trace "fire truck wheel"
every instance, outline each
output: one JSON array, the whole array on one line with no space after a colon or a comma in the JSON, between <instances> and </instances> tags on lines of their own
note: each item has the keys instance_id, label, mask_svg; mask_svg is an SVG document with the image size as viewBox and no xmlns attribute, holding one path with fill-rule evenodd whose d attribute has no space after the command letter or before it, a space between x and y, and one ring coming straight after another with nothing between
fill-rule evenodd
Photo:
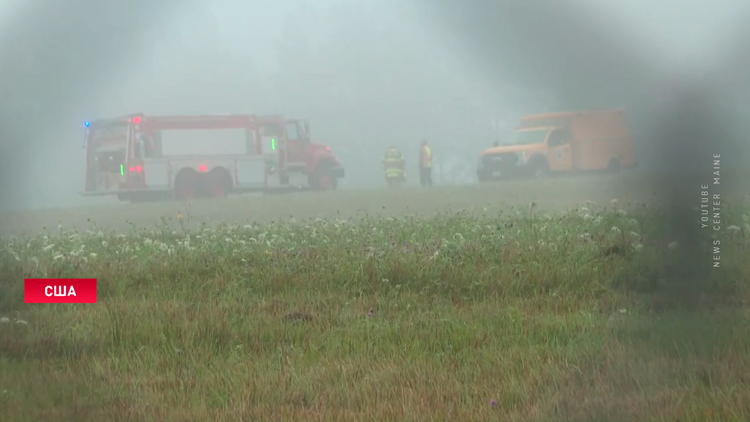
<instances>
[{"instance_id":1,"label":"fire truck wheel","mask_svg":"<svg viewBox=\"0 0 750 422\"><path fill-rule=\"evenodd\" d=\"M217 168L212 170L210 174L211 186L211 196L218 198L225 198L229 189L231 185L231 177L226 169L222 168Z\"/></svg>"},{"instance_id":2,"label":"fire truck wheel","mask_svg":"<svg viewBox=\"0 0 750 422\"><path fill-rule=\"evenodd\" d=\"M329 174L328 167L324 164L317 169L313 181L313 187L318 190L328 191L331 190L336 190L337 186L337 179L333 177Z\"/></svg>"},{"instance_id":3,"label":"fire truck wheel","mask_svg":"<svg viewBox=\"0 0 750 422\"><path fill-rule=\"evenodd\" d=\"M335 190L335 179L334 179L329 176L325 174L318 176L318 185L321 190Z\"/></svg>"},{"instance_id":4,"label":"fire truck wheel","mask_svg":"<svg viewBox=\"0 0 750 422\"><path fill-rule=\"evenodd\" d=\"M192 199L195 197L196 185L196 175L194 171L190 170L182 170L177 176L175 182L175 199L180 200Z\"/></svg>"}]
</instances>

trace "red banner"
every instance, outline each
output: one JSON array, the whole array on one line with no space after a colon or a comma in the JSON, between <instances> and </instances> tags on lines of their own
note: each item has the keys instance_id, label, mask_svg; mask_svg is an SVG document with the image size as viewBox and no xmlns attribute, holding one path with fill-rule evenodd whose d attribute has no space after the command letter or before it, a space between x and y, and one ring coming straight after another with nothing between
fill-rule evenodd
<instances>
[{"instance_id":1,"label":"red banner","mask_svg":"<svg viewBox=\"0 0 750 422\"><path fill-rule=\"evenodd\" d=\"M97 279L47 279L25 279L24 291L25 295L25 303L97 303Z\"/></svg>"}]
</instances>

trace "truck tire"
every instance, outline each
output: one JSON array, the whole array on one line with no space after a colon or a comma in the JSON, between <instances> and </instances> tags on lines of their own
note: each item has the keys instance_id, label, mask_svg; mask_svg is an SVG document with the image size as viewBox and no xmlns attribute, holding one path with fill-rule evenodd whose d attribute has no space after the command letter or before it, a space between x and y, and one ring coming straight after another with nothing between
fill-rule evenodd
<instances>
[{"instance_id":1,"label":"truck tire","mask_svg":"<svg viewBox=\"0 0 750 422\"><path fill-rule=\"evenodd\" d=\"M212 197L217 198L226 198L232 186L231 176L225 168L221 167L217 167L209 173L210 185L210 192Z\"/></svg>"},{"instance_id":2,"label":"truck tire","mask_svg":"<svg viewBox=\"0 0 750 422\"><path fill-rule=\"evenodd\" d=\"M197 185L197 175L193 169L186 169L179 172L175 180L174 193L175 200L187 200L195 198Z\"/></svg>"},{"instance_id":3,"label":"truck tire","mask_svg":"<svg viewBox=\"0 0 750 422\"><path fill-rule=\"evenodd\" d=\"M612 174L616 174L620 172L621 168L619 160L616 158L612 158L609 162L607 166L607 172Z\"/></svg>"},{"instance_id":4,"label":"truck tire","mask_svg":"<svg viewBox=\"0 0 750 422\"><path fill-rule=\"evenodd\" d=\"M533 160L530 164L530 171L532 178L537 179L545 179L549 177L549 166L546 160L541 158Z\"/></svg>"},{"instance_id":5,"label":"truck tire","mask_svg":"<svg viewBox=\"0 0 750 422\"><path fill-rule=\"evenodd\" d=\"M332 191L337 189L337 179L331 176L329 171L329 166L326 164L321 164L315 171L311 179L311 184L314 189L322 191Z\"/></svg>"},{"instance_id":6,"label":"truck tire","mask_svg":"<svg viewBox=\"0 0 750 422\"><path fill-rule=\"evenodd\" d=\"M491 182L494 180L490 173L485 171L477 171L476 175L479 183L486 183Z\"/></svg>"}]
</instances>

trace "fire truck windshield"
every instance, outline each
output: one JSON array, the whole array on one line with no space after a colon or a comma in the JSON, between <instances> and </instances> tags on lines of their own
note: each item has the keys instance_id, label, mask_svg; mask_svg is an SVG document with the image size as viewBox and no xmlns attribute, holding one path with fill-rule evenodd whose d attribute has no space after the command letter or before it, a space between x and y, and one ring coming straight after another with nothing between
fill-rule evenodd
<instances>
[{"instance_id":1,"label":"fire truck windshield","mask_svg":"<svg viewBox=\"0 0 750 422\"><path fill-rule=\"evenodd\" d=\"M273 124L266 124L261 126L261 136L281 136L282 132L283 132L282 129L281 125Z\"/></svg>"},{"instance_id":2,"label":"fire truck windshield","mask_svg":"<svg viewBox=\"0 0 750 422\"><path fill-rule=\"evenodd\" d=\"M287 139L292 140L298 140L302 137L299 136L298 129L296 122L287 122L286 125Z\"/></svg>"},{"instance_id":3,"label":"fire truck windshield","mask_svg":"<svg viewBox=\"0 0 750 422\"><path fill-rule=\"evenodd\" d=\"M90 147L95 150L116 148L119 147L125 148L127 143L127 126L118 126L114 127L92 129L93 133L91 135L91 143Z\"/></svg>"}]
</instances>

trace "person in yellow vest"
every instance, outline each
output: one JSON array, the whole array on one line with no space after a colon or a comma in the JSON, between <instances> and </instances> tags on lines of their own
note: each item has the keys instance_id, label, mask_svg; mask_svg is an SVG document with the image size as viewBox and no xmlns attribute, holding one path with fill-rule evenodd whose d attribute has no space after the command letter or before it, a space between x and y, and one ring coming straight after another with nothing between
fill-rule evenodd
<instances>
[{"instance_id":1,"label":"person in yellow vest","mask_svg":"<svg viewBox=\"0 0 750 422\"><path fill-rule=\"evenodd\" d=\"M427 140L423 140L421 144L420 157L419 161L420 179L422 186L432 186L433 182L432 179L432 152L430 148L427 144Z\"/></svg>"},{"instance_id":2,"label":"person in yellow vest","mask_svg":"<svg viewBox=\"0 0 750 422\"><path fill-rule=\"evenodd\" d=\"M395 186L401 183L405 182L405 164L404 155L396 149L394 145L391 145L385 154L383 161L386 179L388 186Z\"/></svg>"}]
</instances>

